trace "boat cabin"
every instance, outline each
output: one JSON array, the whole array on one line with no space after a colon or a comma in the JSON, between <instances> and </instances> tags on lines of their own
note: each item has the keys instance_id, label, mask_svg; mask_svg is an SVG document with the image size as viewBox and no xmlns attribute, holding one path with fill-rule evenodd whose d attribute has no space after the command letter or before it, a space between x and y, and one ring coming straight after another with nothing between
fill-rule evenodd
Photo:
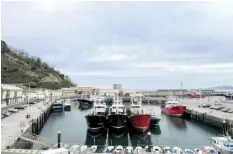
<instances>
[{"instance_id":1,"label":"boat cabin","mask_svg":"<svg viewBox=\"0 0 233 154\"><path fill-rule=\"evenodd\" d=\"M125 114L126 112L125 106L121 104L113 104L110 108L110 113L113 114Z\"/></svg>"}]
</instances>

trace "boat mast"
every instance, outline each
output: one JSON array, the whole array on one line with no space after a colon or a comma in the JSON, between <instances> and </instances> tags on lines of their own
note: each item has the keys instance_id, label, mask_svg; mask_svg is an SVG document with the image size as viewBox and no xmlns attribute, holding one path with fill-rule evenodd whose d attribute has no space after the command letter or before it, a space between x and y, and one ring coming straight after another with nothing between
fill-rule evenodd
<instances>
[{"instance_id":1,"label":"boat mast","mask_svg":"<svg viewBox=\"0 0 233 154\"><path fill-rule=\"evenodd\" d=\"M202 98L201 89L201 88L199 88L200 98L200 105L202 101L201 96Z\"/></svg>"},{"instance_id":2,"label":"boat mast","mask_svg":"<svg viewBox=\"0 0 233 154\"><path fill-rule=\"evenodd\" d=\"M182 89L183 85L181 80L181 86L180 93L180 97L182 100L182 105L183 103L183 98Z\"/></svg>"}]
</instances>

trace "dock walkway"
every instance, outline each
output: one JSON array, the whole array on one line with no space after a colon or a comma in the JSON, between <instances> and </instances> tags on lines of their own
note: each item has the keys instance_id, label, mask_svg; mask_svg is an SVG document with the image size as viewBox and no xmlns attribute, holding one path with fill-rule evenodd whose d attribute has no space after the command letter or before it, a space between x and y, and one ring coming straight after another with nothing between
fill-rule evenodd
<instances>
[{"instance_id":1,"label":"dock walkway","mask_svg":"<svg viewBox=\"0 0 233 154\"><path fill-rule=\"evenodd\" d=\"M36 104L31 105L29 108L30 119L29 117L27 120L26 116L28 112L28 108L23 109L25 110L20 110L16 113L14 113L8 117L5 118L1 120L1 149L7 148L5 147L13 144L18 138L20 136L30 127L32 123L32 119L37 118L42 112L48 108L51 102L50 102L47 104L44 103L49 101L47 100L44 101L46 102L40 102Z\"/></svg>"}]
</instances>

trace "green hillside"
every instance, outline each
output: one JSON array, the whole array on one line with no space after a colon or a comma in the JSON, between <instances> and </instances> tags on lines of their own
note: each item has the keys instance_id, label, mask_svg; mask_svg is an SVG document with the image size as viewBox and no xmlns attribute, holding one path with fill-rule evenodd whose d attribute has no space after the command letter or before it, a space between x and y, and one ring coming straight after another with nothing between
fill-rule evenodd
<instances>
[{"instance_id":1,"label":"green hillside","mask_svg":"<svg viewBox=\"0 0 233 154\"><path fill-rule=\"evenodd\" d=\"M40 58L36 57L32 57L28 55L29 54L21 50L13 49L9 48L5 42L1 40L1 82L4 83L25 83L26 86L30 85L31 87L40 88L38 87L53 89L58 89L64 87L70 87L74 86L74 83L70 80L68 76L66 76L55 69L47 63L42 61Z\"/></svg>"}]
</instances>

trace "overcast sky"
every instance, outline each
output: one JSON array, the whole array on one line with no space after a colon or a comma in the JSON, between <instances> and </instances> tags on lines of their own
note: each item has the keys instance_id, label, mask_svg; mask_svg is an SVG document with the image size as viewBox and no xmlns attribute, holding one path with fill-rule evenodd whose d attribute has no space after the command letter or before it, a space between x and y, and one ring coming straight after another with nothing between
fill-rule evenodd
<instances>
[{"instance_id":1,"label":"overcast sky","mask_svg":"<svg viewBox=\"0 0 233 154\"><path fill-rule=\"evenodd\" d=\"M103 87L112 87L112 83L122 83L124 88L152 89L163 88L180 88L180 82L183 81L183 88L200 88L212 87L218 85L233 85L233 2L47 2L2 2L2 38L7 44L16 48L23 49L33 56L38 56L56 67L55 68L70 76L73 81L80 85L91 85Z\"/></svg>"}]
</instances>

